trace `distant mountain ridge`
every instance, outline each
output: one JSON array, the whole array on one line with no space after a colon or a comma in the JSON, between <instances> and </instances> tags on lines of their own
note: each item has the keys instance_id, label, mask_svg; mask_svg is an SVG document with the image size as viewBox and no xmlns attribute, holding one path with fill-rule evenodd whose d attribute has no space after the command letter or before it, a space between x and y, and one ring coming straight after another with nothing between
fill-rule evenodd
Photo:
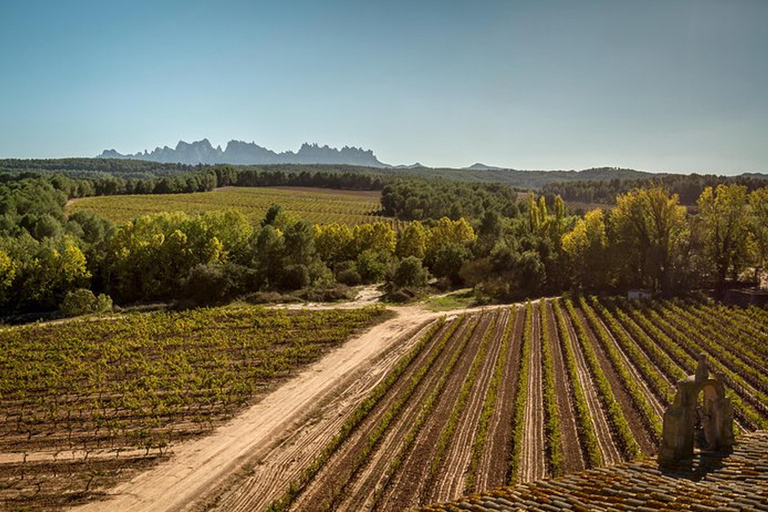
<instances>
[{"instance_id":1,"label":"distant mountain ridge","mask_svg":"<svg viewBox=\"0 0 768 512\"><path fill-rule=\"evenodd\" d=\"M109 159L135 159L163 163L178 163L191 165L204 164L227 164L250 165L283 164L341 164L371 167L390 167L378 160L371 150L346 146L340 149L312 144L304 143L297 152L289 151L278 153L254 143L235 140L230 140L223 151L220 145L214 148L206 137L205 139L189 143L180 140L175 148L165 147L158 147L151 152L146 151L133 154L122 154L113 149L105 150L96 158Z\"/></svg>"}]
</instances>

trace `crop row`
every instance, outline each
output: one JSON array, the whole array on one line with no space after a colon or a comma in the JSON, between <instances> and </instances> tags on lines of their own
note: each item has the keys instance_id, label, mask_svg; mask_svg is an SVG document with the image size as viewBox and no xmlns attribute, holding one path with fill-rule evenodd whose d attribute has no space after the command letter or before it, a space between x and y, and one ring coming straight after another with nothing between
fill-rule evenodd
<instances>
[{"instance_id":1,"label":"crop row","mask_svg":"<svg viewBox=\"0 0 768 512\"><path fill-rule=\"evenodd\" d=\"M562 312L559 299L555 299L553 304L558 328L558 332L568 377L573 403L575 409L578 426L577 431L587 467L596 467L600 465L602 459L594 426L584 390L579 378L574 350L569 341L569 335L564 314Z\"/></svg>"},{"instance_id":2,"label":"crop row","mask_svg":"<svg viewBox=\"0 0 768 512\"><path fill-rule=\"evenodd\" d=\"M609 382L599 363L595 350L590 342L583 323L581 319L576 313L571 299L566 299L564 303L575 328L577 336L600 396L602 402L623 454L627 459L632 460L641 454L640 448L622 411L621 407L615 398Z\"/></svg>"},{"instance_id":3,"label":"crop row","mask_svg":"<svg viewBox=\"0 0 768 512\"><path fill-rule=\"evenodd\" d=\"M540 301L541 347L543 378L543 397L545 412L545 427L547 452L550 472L553 477L561 476L563 472L563 457L562 438L560 428L560 419L555 388L555 380L552 355L550 344L551 334L546 307L546 301Z\"/></svg>"},{"instance_id":4,"label":"crop row","mask_svg":"<svg viewBox=\"0 0 768 512\"><path fill-rule=\"evenodd\" d=\"M133 314L112 318L6 329L3 334L0 367L0 451L9 462L0 463L0 488L22 476L56 493L69 489L67 482L81 479L68 477L66 467L105 467L110 459L120 461L120 469L138 465L141 453L147 461L163 455L173 444L207 432L257 397L276 379L282 379L349 337L353 332L385 317L381 308L341 311L289 312L247 307L206 309L179 313ZM89 481L87 494L115 479L115 473L104 470Z\"/></svg>"},{"instance_id":5,"label":"crop row","mask_svg":"<svg viewBox=\"0 0 768 512\"><path fill-rule=\"evenodd\" d=\"M662 433L662 425L659 417L651 405L644 391L631 374L619 350L614 344L611 335L597 317L594 311L583 296L578 299L582 310L597 338L600 342L623 386L631 397L636 408L640 411L643 420L653 435L654 441L658 442ZM621 332L619 328L613 332ZM630 347L631 342L624 345Z\"/></svg>"}]
</instances>

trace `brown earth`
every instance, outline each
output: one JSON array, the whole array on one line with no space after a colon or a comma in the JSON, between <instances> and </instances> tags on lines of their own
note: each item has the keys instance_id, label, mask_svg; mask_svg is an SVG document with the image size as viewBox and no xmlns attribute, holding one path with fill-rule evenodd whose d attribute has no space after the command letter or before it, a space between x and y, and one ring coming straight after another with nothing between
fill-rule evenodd
<instances>
[{"instance_id":1,"label":"brown earth","mask_svg":"<svg viewBox=\"0 0 768 512\"><path fill-rule=\"evenodd\" d=\"M655 452L656 446L647 427L632 398L626 390L594 332L592 331L582 310L576 307L576 313L584 326L589 340L596 355L603 372L609 383L615 399L621 408L623 414L626 419L633 434L644 454L649 455Z\"/></svg>"},{"instance_id":2,"label":"brown earth","mask_svg":"<svg viewBox=\"0 0 768 512\"><path fill-rule=\"evenodd\" d=\"M440 435L453 409L466 376L478 351L484 333L490 322L489 314L481 318L466 347L462 352L456 365L449 378L446 386L434 410L421 430L413 448L381 500L379 509L386 511L398 511L424 502L425 486Z\"/></svg>"},{"instance_id":3,"label":"brown earth","mask_svg":"<svg viewBox=\"0 0 768 512\"><path fill-rule=\"evenodd\" d=\"M510 313L511 317L509 321L514 322L507 348L507 357L504 372L497 399L497 405L490 423L485 449L479 465L485 471L479 471L476 478L476 489L481 490L506 485L511 447L510 441L513 427L514 405L517 392L517 386L525 313L524 308L516 308Z\"/></svg>"},{"instance_id":4,"label":"brown earth","mask_svg":"<svg viewBox=\"0 0 768 512\"><path fill-rule=\"evenodd\" d=\"M601 455L602 465L611 465L622 461L621 455L612 437L610 425L603 410L596 386L593 380L579 342L570 317L564 312L565 319L569 337L565 342L570 344L574 352L577 365L579 380L584 390L585 397L589 408Z\"/></svg>"},{"instance_id":5,"label":"brown earth","mask_svg":"<svg viewBox=\"0 0 768 512\"><path fill-rule=\"evenodd\" d=\"M542 379L541 342L541 328L539 308L533 308L531 338L531 343L528 382L523 385L527 385L527 396L523 432L520 466L517 483L525 483L544 478L547 473L547 467L545 441L545 426Z\"/></svg>"},{"instance_id":6,"label":"brown earth","mask_svg":"<svg viewBox=\"0 0 768 512\"><path fill-rule=\"evenodd\" d=\"M468 402L453 433L444 461L435 479L428 498L428 502L436 502L459 498L464 493L467 472L472 454L473 442L483 408L490 383L495 368L508 315L507 311L503 310L495 315L496 326L490 336L488 348L486 354L471 390ZM481 473L485 468L478 468Z\"/></svg>"},{"instance_id":7,"label":"brown earth","mask_svg":"<svg viewBox=\"0 0 768 512\"><path fill-rule=\"evenodd\" d=\"M556 320L551 303L547 303L546 310L551 333L550 346L552 357L554 380L560 423L564 461L563 462L563 469L566 473L583 470L585 467L579 441L574 407L571 401L571 394L569 381L556 331Z\"/></svg>"},{"instance_id":8,"label":"brown earth","mask_svg":"<svg viewBox=\"0 0 768 512\"><path fill-rule=\"evenodd\" d=\"M424 368L425 360L436 350L434 346L448 328L447 324L433 340L433 348L425 351L409 368L353 434L330 459L292 506L292 510L317 510L332 503L336 498L333 493L348 482L354 476L352 472L359 453L366 447L370 434L375 431L384 416L388 414L394 403L405 398L405 394L415 374ZM431 370L426 374L405 405L406 410L401 412L398 418L411 417L419 402L418 398L428 391L433 381L430 377L439 373ZM459 337L453 337L435 360L430 368L441 367L443 363L449 359L454 347L452 343ZM401 430L403 423L396 420L395 425L390 422L390 427L397 431ZM239 508L226 507L221 510L238 510ZM462 331L466 328L465 324L460 327Z\"/></svg>"}]
</instances>

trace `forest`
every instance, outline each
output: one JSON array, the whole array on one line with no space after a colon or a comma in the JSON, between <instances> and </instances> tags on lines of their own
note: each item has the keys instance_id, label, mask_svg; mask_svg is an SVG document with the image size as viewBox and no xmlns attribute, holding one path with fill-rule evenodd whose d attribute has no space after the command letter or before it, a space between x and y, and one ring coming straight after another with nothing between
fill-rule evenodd
<instances>
[{"instance_id":1,"label":"forest","mask_svg":"<svg viewBox=\"0 0 768 512\"><path fill-rule=\"evenodd\" d=\"M503 185L459 183L442 180L386 180L367 174L316 172L283 173L222 166L172 176L125 180L119 177L73 178L58 174L5 174L0 185L0 307L4 315L65 309L74 312L146 301L180 301L187 304L216 303L263 292L334 288L337 284L385 283L390 291L423 288L432 276L442 288L470 286L481 301L507 301L570 290L619 291L640 286L670 296L705 287L723 291L731 282L758 280L768 257L768 189L727 182L703 188L690 210L671 188L661 182L619 193L611 210L592 210L582 217L568 215L561 196L525 194ZM231 210L192 215L167 212L113 224L86 210L67 216L63 210L69 199L94 195L206 191L222 186L308 186L346 189L382 189L382 214L401 220L396 231L391 223L376 222L354 226L336 223L315 225L299 220L281 205L273 205L258 223L249 222L242 212Z\"/></svg>"}]
</instances>

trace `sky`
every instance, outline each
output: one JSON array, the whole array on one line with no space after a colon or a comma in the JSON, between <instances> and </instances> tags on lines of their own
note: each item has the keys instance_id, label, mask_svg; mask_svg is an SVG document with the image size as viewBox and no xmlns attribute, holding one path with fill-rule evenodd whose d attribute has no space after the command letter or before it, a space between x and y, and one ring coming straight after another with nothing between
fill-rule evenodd
<instances>
[{"instance_id":1,"label":"sky","mask_svg":"<svg viewBox=\"0 0 768 512\"><path fill-rule=\"evenodd\" d=\"M276 151L297 150L303 142L371 148L381 161L392 164L420 163L435 167L464 167L476 162L519 169L579 169L601 166L620 166L653 171L731 174L768 171L768 1L764 0L486 0L387 1L345 0L215 1L1 0L0 9L0 158L44 158L97 155L106 148L126 153L205 138L223 146L231 139L253 141Z\"/></svg>"}]
</instances>

